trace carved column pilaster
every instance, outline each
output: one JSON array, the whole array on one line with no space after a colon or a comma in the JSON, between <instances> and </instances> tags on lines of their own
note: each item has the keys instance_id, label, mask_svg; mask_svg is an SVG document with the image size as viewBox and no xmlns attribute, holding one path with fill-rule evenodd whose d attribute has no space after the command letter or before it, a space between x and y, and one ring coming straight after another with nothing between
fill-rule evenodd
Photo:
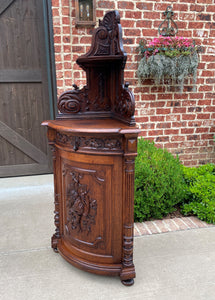
<instances>
[{"instance_id":1,"label":"carved column pilaster","mask_svg":"<svg viewBox=\"0 0 215 300\"><path fill-rule=\"evenodd\" d=\"M56 173L57 165L57 158L55 142L55 136L56 134L54 130L50 129L48 131L48 135L49 143L52 154L53 163L54 181L54 206L55 204L54 216L55 232L52 237L51 241L51 245L54 251L57 252L58 252L57 245L60 238L61 237L60 232L60 194L58 193L57 180L57 171Z\"/></svg>"},{"instance_id":2,"label":"carved column pilaster","mask_svg":"<svg viewBox=\"0 0 215 300\"><path fill-rule=\"evenodd\" d=\"M58 252L57 247L58 241L60 238L60 206L59 208L60 202L59 195L57 191L57 183L56 176L54 176L54 203L55 205L54 216L55 232L52 237L51 241L52 247L55 252ZM49 143L49 144L51 147L53 162L53 166L54 174L56 174L56 148L54 144L55 143Z\"/></svg>"},{"instance_id":3,"label":"carved column pilaster","mask_svg":"<svg viewBox=\"0 0 215 300\"><path fill-rule=\"evenodd\" d=\"M124 218L123 223L123 238L122 261L122 271L120 275L122 283L126 285L131 285L134 283L133 278L135 278L135 271L133 261L133 214L134 208L133 210L134 196L134 158L125 158L124 165L124 193L123 214Z\"/></svg>"},{"instance_id":4,"label":"carved column pilaster","mask_svg":"<svg viewBox=\"0 0 215 300\"><path fill-rule=\"evenodd\" d=\"M123 210L123 217L124 215L123 224L123 237L122 266L122 270L120 275L122 283L126 285L132 285L134 282L133 278L135 278L135 270L133 262L133 231L134 225L133 227L134 218L133 220L134 210L134 172L135 166L136 148L137 144L136 137L129 138L128 136L126 139L126 143L125 147L126 151L124 159L124 175Z\"/></svg>"}]
</instances>

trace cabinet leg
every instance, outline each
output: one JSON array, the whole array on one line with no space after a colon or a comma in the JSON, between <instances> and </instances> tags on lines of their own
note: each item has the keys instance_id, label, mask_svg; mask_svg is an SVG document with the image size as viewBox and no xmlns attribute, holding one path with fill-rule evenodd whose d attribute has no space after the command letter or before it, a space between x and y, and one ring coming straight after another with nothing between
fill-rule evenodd
<instances>
[{"instance_id":1,"label":"cabinet leg","mask_svg":"<svg viewBox=\"0 0 215 300\"><path fill-rule=\"evenodd\" d=\"M120 277L122 284L124 284L126 286L130 286L134 284L134 278L136 277L134 265L130 267L125 267L121 270Z\"/></svg>"}]
</instances>

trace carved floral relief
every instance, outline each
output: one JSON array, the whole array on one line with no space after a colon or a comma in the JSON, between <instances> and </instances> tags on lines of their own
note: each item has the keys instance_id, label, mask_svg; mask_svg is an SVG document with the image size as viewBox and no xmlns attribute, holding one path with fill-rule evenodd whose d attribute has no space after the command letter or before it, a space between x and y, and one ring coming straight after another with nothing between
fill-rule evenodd
<instances>
[{"instance_id":1,"label":"carved floral relief","mask_svg":"<svg viewBox=\"0 0 215 300\"><path fill-rule=\"evenodd\" d=\"M95 219L97 212L97 201L90 196L89 192L90 192L89 188L86 184L82 184L80 181L83 177L83 175L74 171L70 173L71 179L70 183L67 189L67 225L69 229L76 230L80 232L86 231L88 234L91 230L91 226L95 223Z\"/></svg>"},{"instance_id":2,"label":"carved floral relief","mask_svg":"<svg viewBox=\"0 0 215 300\"><path fill-rule=\"evenodd\" d=\"M73 147L73 148L76 152L80 147L95 149L106 150L121 150L122 148L122 140L118 138L119 139L111 138L103 138L87 137L69 136L65 134L58 132L57 133L56 138L57 142L61 143L62 144L67 144Z\"/></svg>"}]
</instances>

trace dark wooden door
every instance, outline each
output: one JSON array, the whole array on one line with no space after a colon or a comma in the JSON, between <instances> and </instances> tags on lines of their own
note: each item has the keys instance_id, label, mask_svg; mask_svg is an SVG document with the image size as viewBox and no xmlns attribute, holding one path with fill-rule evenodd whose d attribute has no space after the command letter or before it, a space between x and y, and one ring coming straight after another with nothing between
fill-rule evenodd
<instances>
[{"instance_id":1,"label":"dark wooden door","mask_svg":"<svg viewBox=\"0 0 215 300\"><path fill-rule=\"evenodd\" d=\"M46 140L46 132L45 128L41 126L41 122L46 119L52 119L54 115L55 78L53 68L54 62L52 49L50 39L52 32L50 32L51 24L49 17L50 13L51 0L1 0L0 3L0 177L37 174L50 173L52 169L51 164L50 156Z\"/></svg>"}]
</instances>

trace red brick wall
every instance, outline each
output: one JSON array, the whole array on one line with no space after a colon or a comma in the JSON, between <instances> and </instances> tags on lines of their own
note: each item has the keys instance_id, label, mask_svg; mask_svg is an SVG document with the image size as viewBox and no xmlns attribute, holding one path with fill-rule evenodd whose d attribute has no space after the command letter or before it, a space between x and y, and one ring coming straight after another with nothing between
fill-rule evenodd
<instances>
[{"instance_id":1,"label":"red brick wall","mask_svg":"<svg viewBox=\"0 0 215 300\"><path fill-rule=\"evenodd\" d=\"M160 147L164 147L173 153L178 154L182 162L186 165L193 166L210 162L215 163L215 145L213 138L215 131L214 123L215 115L215 7L214 0L177 0L163 1L159 0L127 1L97 1L96 13L97 19L102 18L106 11L114 9L119 10L123 32L124 48L128 55L125 73L125 80L130 82L130 88L134 91L136 102L136 121L142 129L141 135L148 139L152 139ZM141 38L149 40L159 35L157 29L163 18L162 12L171 4L175 13L174 18L179 28L178 36L191 37L195 39L196 43L204 47L204 53L200 55L196 93L192 91L188 81L183 93L175 92L175 88L164 86L155 86L150 80L141 85L137 81L136 73L139 58L136 49ZM86 52L90 46L92 29L82 28L75 28L75 10L74 0L52 0L53 10L54 35L58 93L70 89L73 83L82 86L85 82L85 75L75 62L78 56Z\"/></svg>"}]
</instances>

